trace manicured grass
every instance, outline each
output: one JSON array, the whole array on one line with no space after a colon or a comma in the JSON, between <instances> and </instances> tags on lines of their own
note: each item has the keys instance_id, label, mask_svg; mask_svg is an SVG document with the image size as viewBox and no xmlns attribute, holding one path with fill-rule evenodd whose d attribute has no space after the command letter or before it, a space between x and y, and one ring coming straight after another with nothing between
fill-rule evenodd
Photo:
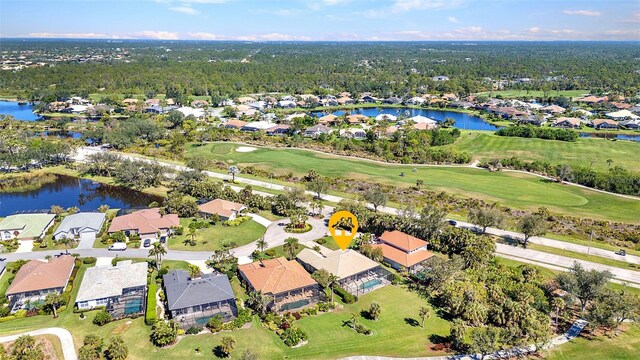
<instances>
[{"instance_id":1,"label":"manicured grass","mask_svg":"<svg viewBox=\"0 0 640 360\"><path fill-rule=\"evenodd\" d=\"M208 228L197 230L195 237L197 245L193 246L184 243L185 239L189 239L189 223L193 221L193 218L181 218L180 223L184 230L184 234L170 237L168 241L168 245L169 249L200 251L212 251L222 249L224 244L228 244L232 242L236 243L235 247L248 244L260 238L267 229L253 220L249 220L237 226L224 226L221 221Z\"/></svg>"},{"instance_id":2,"label":"manicured grass","mask_svg":"<svg viewBox=\"0 0 640 360\"><path fill-rule=\"evenodd\" d=\"M530 244L526 247L532 250L536 250L552 254L569 257L577 259L610 266L631 270L640 270L640 266L630 263L624 261L606 258L594 255L586 254L557 248L553 247L535 244Z\"/></svg>"},{"instance_id":3,"label":"manicured grass","mask_svg":"<svg viewBox=\"0 0 640 360\"><path fill-rule=\"evenodd\" d=\"M260 148L252 152L242 153L234 151L240 145L225 143L217 143L201 146L190 146L187 151L191 154L204 154L213 159L239 165L252 165L281 174L291 172L302 176L312 169L325 176L342 177L358 180L363 179L395 185L413 186L418 179L422 179L426 188L438 191L446 191L454 194L482 199L519 209L534 210L541 206L545 206L554 212L566 215L639 223L640 201L632 200L566 185L553 183L529 174L503 172L495 173L477 169L462 167L419 167L416 173L412 173L413 166L374 163L357 159L340 158L304 150ZM404 177L399 176L401 172L405 173Z\"/></svg>"},{"instance_id":4,"label":"manicured grass","mask_svg":"<svg viewBox=\"0 0 640 360\"><path fill-rule=\"evenodd\" d=\"M9 281L13 274L9 272L9 271L5 269L0 277L0 298L4 297L4 295L6 292L10 284ZM9 263L5 264L8 265Z\"/></svg>"},{"instance_id":5,"label":"manicured grass","mask_svg":"<svg viewBox=\"0 0 640 360\"><path fill-rule=\"evenodd\" d=\"M577 338L568 343L549 351L545 358L549 360L563 360L586 359L611 360L627 360L637 359L640 352L640 326L636 324L629 325L626 331L618 336L609 337L607 336L601 336L594 338L586 338L583 336Z\"/></svg>"},{"instance_id":6,"label":"manicured grass","mask_svg":"<svg viewBox=\"0 0 640 360\"><path fill-rule=\"evenodd\" d=\"M259 215L271 221L276 221L284 218L284 217L276 215L272 212L267 210L262 210L257 213L257 215ZM253 187L252 187L252 188L256 189Z\"/></svg>"},{"instance_id":7,"label":"manicured grass","mask_svg":"<svg viewBox=\"0 0 640 360\"><path fill-rule=\"evenodd\" d=\"M493 158L507 158L515 156L523 160L534 160L547 161L553 164L566 163L575 166L589 167L593 160L593 169L606 172L608 168L607 159L613 159L612 166L619 165L631 171L640 171L640 158L631 155L640 153L640 142L628 141L612 141L594 138L580 138L575 142L571 142L499 136L492 133L482 132L464 132L460 138L451 146L458 150L468 152L476 160L489 160Z\"/></svg>"},{"instance_id":8,"label":"manicured grass","mask_svg":"<svg viewBox=\"0 0 640 360\"><path fill-rule=\"evenodd\" d=\"M328 236L323 238L321 238L327 241L323 244L318 244L332 250L339 250L340 248L339 246L333 238L332 236ZM352 240L348 246L350 246L354 244L356 239L352 239ZM317 239L315 242L317 243Z\"/></svg>"},{"instance_id":9,"label":"manicured grass","mask_svg":"<svg viewBox=\"0 0 640 360\"><path fill-rule=\"evenodd\" d=\"M481 94L496 96L500 95L504 98L536 97L543 97L545 93L541 90L498 90L500 91L485 92ZM589 90L562 90L558 91L550 90L547 94L548 97L554 97L561 96L574 98L575 97L580 97L586 94L589 94Z\"/></svg>"}]
</instances>

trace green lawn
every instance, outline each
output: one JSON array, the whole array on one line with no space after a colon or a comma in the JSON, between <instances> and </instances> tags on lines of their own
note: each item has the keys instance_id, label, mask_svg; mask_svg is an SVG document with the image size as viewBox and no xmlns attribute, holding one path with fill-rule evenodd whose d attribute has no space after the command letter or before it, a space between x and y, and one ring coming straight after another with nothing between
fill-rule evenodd
<instances>
[{"instance_id":1,"label":"green lawn","mask_svg":"<svg viewBox=\"0 0 640 360\"><path fill-rule=\"evenodd\" d=\"M640 158L631 154L640 154L640 142L628 141L609 141L604 139L590 138L581 138L574 142L559 141L513 137L505 137L485 132L464 132L462 136L451 146L461 151L469 152L475 160L486 160L494 158L507 158L515 156L523 160L538 160L547 161L553 164L566 163L576 166L589 167L592 160L594 169L606 172L608 168L607 159L614 159L613 166L620 165L631 171L640 171Z\"/></svg>"},{"instance_id":2,"label":"green lawn","mask_svg":"<svg viewBox=\"0 0 640 360\"><path fill-rule=\"evenodd\" d=\"M170 249L181 250L204 251L212 251L222 249L224 244L229 244L231 241L236 243L235 247L248 244L256 240L262 236L266 230L263 226L252 220L247 221L238 226L233 227L229 226L225 226L220 222L213 226L199 230L197 230L195 238L197 245L193 246L184 243L185 239L189 239L188 235L189 231L188 227L189 223L193 221L193 218L181 218L180 223L184 230L184 234L170 237L168 241L168 246Z\"/></svg>"},{"instance_id":3,"label":"green lawn","mask_svg":"<svg viewBox=\"0 0 640 360\"><path fill-rule=\"evenodd\" d=\"M580 337L570 342L550 351L545 358L551 360L597 359L600 360L627 360L637 359L640 352L640 326L636 324L629 326L628 330L618 336L614 337L601 336L591 339Z\"/></svg>"},{"instance_id":4,"label":"green lawn","mask_svg":"<svg viewBox=\"0 0 640 360\"><path fill-rule=\"evenodd\" d=\"M485 92L481 94L496 96L500 95L504 98L536 97L540 97L544 96L544 92L541 90L498 90L500 91ZM561 90L559 91L549 90L547 96L552 97L560 96L569 97L580 97L586 94L589 94L589 90Z\"/></svg>"},{"instance_id":5,"label":"green lawn","mask_svg":"<svg viewBox=\"0 0 640 360\"><path fill-rule=\"evenodd\" d=\"M10 284L9 279L14 275L5 269L0 277L0 298L4 297L4 295L6 292ZM9 263L5 264L8 265Z\"/></svg>"},{"instance_id":6,"label":"green lawn","mask_svg":"<svg viewBox=\"0 0 640 360\"><path fill-rule=\"evenodd\" d=\"M304 150L260 148L254 151L245 153L236 152L237 144L217 143L201 146L188 146L189 154L203 154L219 161L224 161L230 164L251 165L281 174L291 172L302 176L312 169L325 176L350 178L356 180L363 179L396 185L403 183L407 186L415 185L417 179L423 179L425 187L432 190L445 191L458 195L499 202L503 205L521 209L534 210L541 206L545 206L554 212L566 215L639 223L640 202L570 186L547 182L538 177L527 174L502 172L494 173L484 170L462 167L419 167L416 173L412 173L413 166L382 164L356 159L346 159ZM402 172L406 173L404 177L398 176Z\"/></svg>"}]
</instances>

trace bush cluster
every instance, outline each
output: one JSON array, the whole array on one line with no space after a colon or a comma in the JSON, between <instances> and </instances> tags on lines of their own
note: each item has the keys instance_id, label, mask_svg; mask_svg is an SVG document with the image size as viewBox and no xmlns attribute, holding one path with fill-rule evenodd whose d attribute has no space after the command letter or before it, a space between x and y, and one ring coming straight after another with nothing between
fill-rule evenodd
<instances>
[{"instance_id":1,"label":"bush cluster","mask_svg":"<svg viewBox=\"0 0 640 360\"><path fill-rule=\"evenodd\" d=\"M529 125L524 126L513 126L502 128L496 131L496 134L500 136L520 137L527 138L537 138L551 140L556 140L574 142L578 139L579 136L577 132L572 130L559 128L540 127L536 127Z\"/></svg>"},{"instance_id":2,"label":"bush cluster","mask_svg":"<svg viewBox=\"0 0 640 360\"><path fill-rule=\"evenodd\" d=\"M354 303L358 301L358 297L353 295L349 293L341 287L336 285L333 288L334 293L340 297L345 304L350 304Z\"/></svg>"},{"instance_id":3,"label":"bush cluster","mask_svg":"<svg viewBox=\"0 0 640 360\"><path fill-rule=\"evenodd\" d=\"M223 222L223 225L232 227L241 225L243 223L249 220L251 218L248 216L240 216L233 220L228 220Z\"/></svg>"}]
</instances>

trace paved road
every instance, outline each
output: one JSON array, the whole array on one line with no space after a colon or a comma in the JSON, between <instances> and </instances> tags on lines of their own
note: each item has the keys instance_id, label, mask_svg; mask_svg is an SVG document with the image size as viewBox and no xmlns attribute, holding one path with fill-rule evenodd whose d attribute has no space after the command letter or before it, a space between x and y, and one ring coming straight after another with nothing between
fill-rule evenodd
<instances>
[{"instance_id":1,"label":"paved road","mask_svg":"<svg viewBox=\"0 0 640 360\"><path fill-rule=\"evenodd\" d=\"M23 335L39 336L40 335L52 335L57 336L60 340L62 347L63 355L65 360L77 360L77 356L73 340L71 333L67 330L62 328L46 328L13 335L0 337L0 343L10 342L15 340L19 337Z\"/></svg>"}]
</instances>

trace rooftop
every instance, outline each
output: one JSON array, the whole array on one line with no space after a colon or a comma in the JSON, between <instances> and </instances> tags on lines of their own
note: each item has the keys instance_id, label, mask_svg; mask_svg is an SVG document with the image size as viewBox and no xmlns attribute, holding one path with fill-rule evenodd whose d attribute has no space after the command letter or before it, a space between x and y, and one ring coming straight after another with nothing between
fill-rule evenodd
<instances>
[{"instance_id":1,"label":"rooftop","mask_svg":"<svg viewBox=\"0 0 640 360\"><path fill-rule=\"evenodd\" d=\"M60 233L67 233L74 229L78 229L81 231L87 229L95 230L96 232L100 231L105 220L106 214L98 212L82 212L67 216L63 220L55 232L54 236Z\"/></svg>"},{"instance_id":2,"label":"rooftop","mask_svg":"<svg viewBox=\"0 0 640 360\"><path fill-rule=\"evenodd\" d=\"M56 215L50 214L19 214L17 215L12 215L8 216L1 221L0 222L0 231L9 230L22 230L22 232L17 238L33 238L41 235L44 230L54 219Z\"/></svg>"},{"instance_id":3,"label":"rooftop","mask_svg":"<svg viewBox=\"0 0 640 360\"><path fill-rule=\"evenodd\" d=\"M147 284L148 262L131 263L130 261L121 261L115 266L110 265L90 267L86 271L75 302L80 302L98 299L113 297L122 295L123 289L142 286Z\"/></svg>"},{"instance_id":4,"label":"rooftop","mask_svg":"<svg viewBox=\"0 0 640 360\"><path fill-rule=\"evenodd\" d=\"M184 270L174 270L163 276L164 284L169 310L181 309L193 306L216 302L236 299L230 283L226 275L222 274L206 274L198 279L191 279L188 272Z\"/></svg>"},{"instance_id":5,"label":"rooftop","mask_svg":"<svg viewBox=\"0 0 640 360\"><path fill-rule=\"evenodd\" d=\"M167 229L175 226L179 226L179 219L177 214L169 214L161 215L158 208L153 208L133 212L133 213L114 218L109 229L110 233L119 231L130 230L137 230L139 233L144 234L154 233L162 229Z\"/></svg>"},{"instance_id":6,"label":"rooftop","mask_svg":"<svg viewBox=\"0 0 640 360\"><path fill-rule=\"evenodd\" d=\"M288 261L283 257L256 262L239 266L239 270L244 276L250 284L252 288L265 294L276 294L317 284L298 262L294 260Z\"/></svg>"},{"instance_id":7,"label":"rooftop","mask_svg":"<svg viewBox=\"0 0 640 360\"><path fill-rule=\"evenodd\" d=\"M6 295L16 294L25 292L64 287L66 285L75 263L75 258L68 255L64 255L46 262L39 260L32 260L22 266L16 274L14 279L8 289Z\"/></svg>"},{"instance_id":8,"label":"rooftop","mask_svg":"<svg viewBox=\"0 0 640 360\"><path fill-rule=\"evenodd\" d=\"M198 206L199 211L204 213L211 214L217 214L222 216L227 217L231 216L234 212L238 212L247 207L242 204L233 202L221 199L216 199L203 204Z\"/></svg>"},{"instance_id":9,"label":"rooftop","mask_svg":"<svg viewBox=\"0 0 640 360\"><path fill-rule=\"evenodd\" d=\"M422 247L429 245L426 241L422 240L410 235L397 230L392 231L386 231L378 238L386 243L406 252L410 252Z\"/></svg>"},{"instance_id":10,"label":"rooftop","mask_svg":"<svg viewBox=\"0 0 640 360\"><path fill-rule=\"evenodd\" d=\"M380 266L378 263L372 260L352 249L344 250L336 250L324 255L310 249L305 248L298 254L297 259L318 270L323 269L341 279L347 278L351 276Z\"/></svg>"},{"instance_id":11,"label":"rooftop","mask_svg":"<svg viewBox=\"0 0 640 360\"><path fill-rule=\"evenodd\" d=\"M435 255L429 251L425 250L421 250L410 253L405 252L394 247L386 244L375 244L371 246L382 249L383 254L384 258L389 259L401 265L406 267L410 267L428 259Z\"/></svg>"}]
</instances>

